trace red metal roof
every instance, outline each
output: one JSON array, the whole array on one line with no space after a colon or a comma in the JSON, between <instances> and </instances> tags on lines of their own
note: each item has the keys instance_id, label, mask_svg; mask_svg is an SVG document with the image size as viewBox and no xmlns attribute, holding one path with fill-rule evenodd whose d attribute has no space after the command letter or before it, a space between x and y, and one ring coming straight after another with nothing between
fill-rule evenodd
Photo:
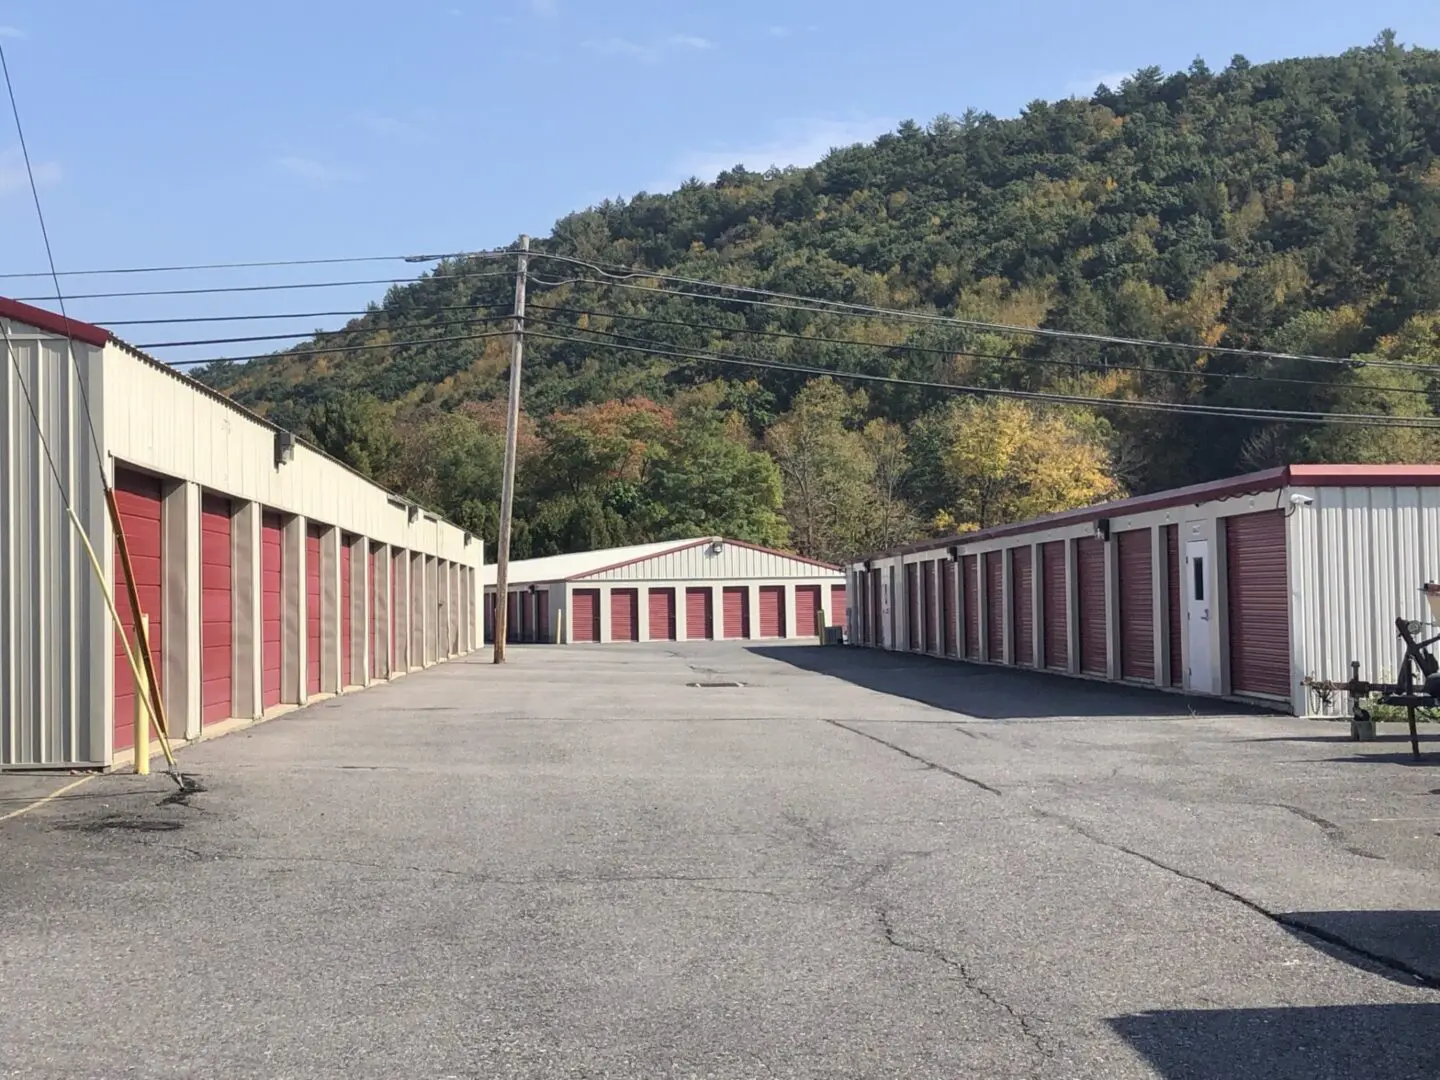
<instances>
[{"instance_id":1,"label":"red metal roof","mask_svg":"<svg viewBox=\"0 0 1440 1080\"><path fill-rule=\"evenodd\" d=\"M0 297L0 316L55 334L95 346L104 346L112 337L109 331L97 326L60 315L22 302Z\"/></svg>"},{"instance_id":2,"label":"red metal roof","mask_svg":"<svg viewBox=\"0 0 1440 1080\"><path fill-rule=\"evenodd\" d=\"M1440 486L1440 465L1292 465L1075 509L1020 522L929 540L863 557L882 558L1022 534L1118 516L1206 502L1298 486L1354 487L1359 486Z\"/></svg>"}]
</instances>

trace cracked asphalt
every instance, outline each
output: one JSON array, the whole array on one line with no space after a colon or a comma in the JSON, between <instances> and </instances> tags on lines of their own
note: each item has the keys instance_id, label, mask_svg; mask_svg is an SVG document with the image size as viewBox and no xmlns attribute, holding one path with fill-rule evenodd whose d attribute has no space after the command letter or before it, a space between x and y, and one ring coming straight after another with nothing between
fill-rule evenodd
<instances>
[{"instance_id":1,"label":"cracked asphalt","mask_svg":"<svg viewBox=\"0 0 1440 1080\"><path fill-rule=\"evenodd\" d=\"M0 1076L35 1078L834 1077L1264 1080L1440 1077L1440 733L1417 765L1401 740L1351 744L1343 729L1136 690L852 649L714 644L515 649L502 669L481 654L184 750L181 764L207 786L186 805L164 804L165 777L104 776L0 826Z\"/></svg>"}]
</instances>

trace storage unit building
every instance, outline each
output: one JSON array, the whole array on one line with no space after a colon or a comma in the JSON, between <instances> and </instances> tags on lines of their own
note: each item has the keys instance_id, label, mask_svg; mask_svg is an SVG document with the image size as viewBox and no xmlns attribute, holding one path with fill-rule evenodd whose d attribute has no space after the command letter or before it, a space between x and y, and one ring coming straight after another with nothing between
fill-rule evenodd
<instances>
[{"instance_id":1,"label":"storage unit building","mask_svg":"<svg viewBox=\"0 0 1440 1080\"><path fill-rule=\"evenodd\" d=\"M0 348L5 352L0 382L0 657L0 767L103 767L131 757L137 702L131 672L81 540L64 509L68 500L108 573L126 637L136 635L123 570L105 503L101 474L113 485L172 736L180 741L282 709L422 666L418 654L395 648L406 622L375 621L374 653L362 641L374 595L394 595L397 610L411 597L430 628L435 612L419 578L393 572L407 565L406 553L439 561L463 597L483 559L480 539L387 491L195 380L115 339L107 330L0 298ZM477 635L460 627L449 639L449 655ZM376 586L367 588L365 551L376 554ZM395 654L393 669L376 662Z\"/></svg>"},{"instance_id":2,"label":"storage unit building","mask_svg":"<svg viewBox=\"0 0 1440 1080\"><path fill-rule=\"evenodd\" d=\"M838 567L721 537L705 537L517 561L509 567L509 640L556 643L598 643L654 641L816 639L817 614L830 626L842 626L845 619L845 577ZM484 567L487 641L493 639L495 567Z\"/></svg>"},{"instance_id":3,"label":"storage unit building","mask_svg":"<svg viewBox=\"0 0 1440 1080\"><path fill-rule=\"evenodd\" d=\"M942 641L955 637L966 660L1042 667L1067 674L1254 701L1304 715L1335 715L1349 708L1342 694L1323 697L1307 688L1307 679L1344 681L1355 659L1369 679L1392 679L1400 654L1393 619L1429 620L1420 586L1440 579L1440 466L1296 465L1104 504L876 554L846 568L852 595L873 598L849 615L849 640L858 644L903 651L924 648L923 627L904 614L923 607L924 599L909 595L931 578L923 567L939 559L954 568L938 575L947 591Z\"/></svg>"}]
</instances>

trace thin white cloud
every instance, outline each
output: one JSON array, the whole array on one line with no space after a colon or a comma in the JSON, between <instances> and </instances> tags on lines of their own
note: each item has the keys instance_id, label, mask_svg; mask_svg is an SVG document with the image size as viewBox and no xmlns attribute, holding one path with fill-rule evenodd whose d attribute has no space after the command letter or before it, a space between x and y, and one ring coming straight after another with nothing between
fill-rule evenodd
<instances>
[{"instance_id":1,"label":"thin white cloud","mask_svg":"<svg viewBox=\"0 0 1440 1080\"><path fill-rule=\"evenodd\" d=\"M0 198L17 192L29 190L30 180L21 151L18 146L9 148L0 153ZM57 185L63 178L63 171L59 163L54 161L38 161L33 163L35 185L41 189Z\"/></svg>"},{"instance_id":2,"label":"thin white cloud","mask_svg":"<svg viewBox=\"0 0 1440 1080\"><path fill-rule=\"evenodd\" d=\"M666 38L664 44L674 48L701 50L708 50L715 47L714 43L708 39L696 35L676 34Z\"/></svg>"},{"instance_id":3,"label":"thin white cloud","mask_svg":"<svg viewBox=\"0 0 1440 1080\"><path fill-rule=\"evenodd\" d=\"M669 53L680 51L706 51L716 47L714 42L701 36L689 34L672 34L657 41L647 43L616 36L587 40L583 47L600 54L614 56L628 56L646 63L656 62Z\"/></svg>"},{"instance_id":4,"label":"thin white cloud","mask_svg":"<svg viewBox=\"0 0 1440 1080\"><path fill-rule=\"evenodd\" d=\"M352 121L376 138L413 143L423 143L431 140L432 124L428 122L424 115L399 116L374 112L364 112L354 116Z\"/></svg>"},{"instance_id":5,"label":"thin white cloud","mask_svg":"<svg viewBox=\"0 0 1440 1080\"><path fill-rule=\"evenodd\" d=\"M667 176L646 187L651 191L670 191L692 176L710 182L721 172L740 164L753 171L764 171L772 167L807 166L818 162L833 149L870 141L894 128L896 122L882 117L854 120L809 119L792 121L780 125L773 138L766 142L732 147L695 150L681 155Z\"/></svg>"},{"instance_id":6,"label":"thin white cloud","mask_svg":"<svg viewBox=\"0 0 1440 1080\"><path fill-rule=\"evenodd\" d=\"M315 188L324 189L332 188L340 183L355 179L355 175L348 170L328 165L315 159L298 156L282 156L274 159L272 165L277 172L301 181Z\"/></svg>"},{"instance_id":7,"label":"thin white cloud","mask_svg":"<svg viewBox=\"0 0 1440 1080\"><path fill-rule=\"evenodd\" d=\"M1103 84L1112 90L1120 89L1121 83L1133 76L1133 71L1122 71L1097 74L1089 77L1074 80L1067 84L1066 91L1069 96L1076 97L1091 97L1099 85Z\"/></svg>"},{"instance_id":8,"label":"thin white cloud","mask_svg":"<svg viewBox=\"0 0 1440 1080\"><path fill-rule=\"evenodd\" d=\"M555 18L558 14L558 0L528 0L529 6L534 14L543 18Z\"/></svg>"},{"instance_id":9,"label":"thin white cloud","mask_svg":"<svg viewBox=\"0 0 1440 1080\"><path fill-rule=\"evenodd\" d=\"M0 25L0 37L7 38L23 39L27 37L26 33L19 28L12 26L4 25Z\"/></svg>"}]
</instances>

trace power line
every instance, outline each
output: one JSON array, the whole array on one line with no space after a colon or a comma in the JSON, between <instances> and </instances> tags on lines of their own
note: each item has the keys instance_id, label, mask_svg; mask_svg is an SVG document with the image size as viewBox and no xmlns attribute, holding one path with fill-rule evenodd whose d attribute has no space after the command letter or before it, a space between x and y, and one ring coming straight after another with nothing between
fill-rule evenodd
<instances>
[{"instance_id":1,"label":"power line","mask_svg":"<svg viewBox=\"0 0 1440 1080\"><path fill-rule=\"evenodd\" d=\"M3 75L35 209L60 312L65 328L66 353L74 372L96 461L102 489L109 495L110 486L106 473L104 458L89 402L85 379L75 356L70 320L65 307L65 299L61 288L46 224L15 94L3 47L0 44L0 69ZM135 614L138 623L140 615L137 607Z\"/></svg>"},{"instance_id":2,"label":"power line","mask_svg":"<svg viewBox=\"0 0 1440 1080\"><path fill-rule=\"evenodd\" d=\"M392 314L383 308L344 310L233 315L173 317L148 319L130 319L110 320L101 318L93 320L94 324L107 328L121 326L164 325L217 322L233 322L334 317L388 316ZM426 308L427 312L475 311L475 304L435 306Z\"/></svg>"},{"instance_id":3,"label":"power line","mask_svg":"<svg viewBox=\"0 0 1440 1080\"><path fill-rule=\"evenodd\" d=\"M387 255L209 263L165 265L99 269L73 270L58 272L63 277L148 274L174 272L329 265L399 261L414 263L469 258L501 257L507 253L502 251L481 250L432 255ZM49 271L0 273L0 280L23 279L52 276Z\"/></svg>"},{"instance_id":4,"label":"power line","mask_svg":"<svg viewBox=\"0 0 1440 1080\"><path fill-rule=\"evenodd\" d=\"M167 290L146 290L77 294L70 294L69 299L74 300L239 293L359 286L380 284L393 285L409 285L441 280L513 277L512 273L494 271L488 272L445 274L432 274L426 277L398 279L379 279L239 286L211 287ZM55 297L17 297L21 302L45 302Z\"/></svg>"},{"instance_id":5,"label":"power line","mask_svg":"<svg viewBox=\"0 0 1440 1080\"><path fill-rule=\"evenodd\" d=\"M877 316L947 324L976 330L1131 347L1178 350L1204 355L1225 355L1265 360L1313 362L1351 367L1370 366L1434 372L1433 366L1381 360L1361 360L1274 351L1115 336L1049 328L1027 327L838 301L641 270L613 272L586 260L541 252L537 256L589 268L608 280L581 277L544 283L553 287L577 282L700 299L803 311L869 317ZM630 284L629 278L642 278L748 294L744 296L728 297Z\"/></svg>"},{"instance_id":6,"label":"power line","mask_svg":"<svg viewBox=\"0 0 1440 1080\"><path fill-rule=\"evenodd\" d=\"M337 345L328 347L302 350L290 350L249 355L227 356L175 361L161 361L172 367L178 368L259 360L287 361L291 358L355 352L470 341L511 336L512 332L507 330L474 334L363 345Z\"/></svg>"},{"instance_id":7,"label":"power line","mask_svg":"<svg viewBox=\"0 0 1440 1080\"><path fill-rule=\"evenodd\" d=\"M638 341L645 340L599 331L587 331L543 320L535 320L543 329L527 331L539 337L577 344L644 353L652 355L857 381L939 390L946 392L1008 397L1025 400L1099 408L1122 408L1230 417L1267 421L1326 424L1364 424L1387 427L1440 428L1440 418L1404 418L1370 414L1327 413L1104 398L937 382L838 370L812 365L801 365L670 347L656 343L630 344L603 342L546 332L543 328L548 327Z\"/></svg>"},{"instance_id":8,"label":"power line","mask_svg":"<svg viewBox=\"0 0 1440 1080\"><path fill-rule=\"evenodd\" d=\"M309 331L286 334L243 336L220 338L153 342L134 344L132 348L149 349L280 340L314 337L318 338L344 334L372 334L389 332L396 328L384 327L351 329L345 328L317 333ZM423 329L437 329L459 326L492 323L505 320L510 317L496 315L428 324L404 328L408 330ZM270 355L281 357L288 354L285 349ZM338 349L344 346L331 346Z\"/></svg>"},{"instance_id":9,"label":"power line","mask_svg":"<svg viewBox=\"0 0 1440 1080\"><path fill-rule=\"evenodd\" d=\"M744 327L725 327L721 325L537 304L531 304L532 309L574 315L625 320L657 325L709 330L730 334L743 334L815 344L834 344L913 352L942 356L1102 371L1121 371L1172 376L1235 380L1428 395L1429 391L1423 388L1384 386L1365 387L1327 381L1238 373L1217 372L1191 368L1168 368L1113 364L1102 361L1082 361L985 353L962 349L952 349L903 343L894 344L841 338L820 337L781 331L757 330Z\"/></svg>"}]
</instances>

